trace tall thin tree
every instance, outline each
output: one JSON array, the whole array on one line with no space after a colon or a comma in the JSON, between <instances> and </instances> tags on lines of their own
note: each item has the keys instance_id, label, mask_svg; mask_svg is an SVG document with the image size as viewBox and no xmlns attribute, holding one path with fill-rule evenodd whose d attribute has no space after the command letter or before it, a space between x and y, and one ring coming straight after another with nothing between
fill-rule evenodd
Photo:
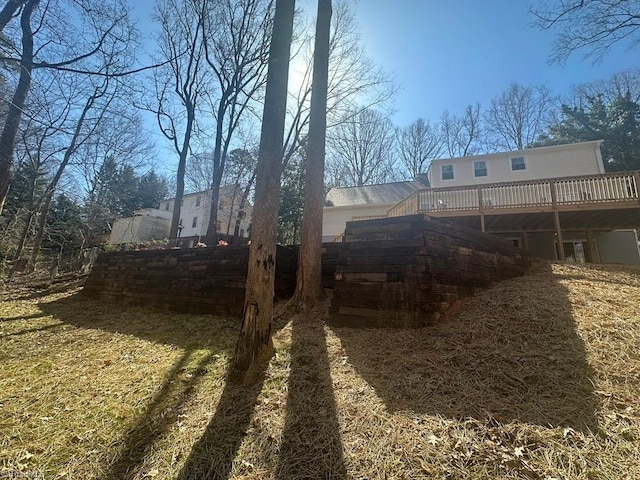
<instances>
[{"instance_id":1,"label":"tall thin tree","mask_svg":"<svg viewBox=\"0 0 640 480\"><path fill-rule=\"evenodd\" d=\"M278 204L279 203L287 93L290 51L295 7L295 0L277 0L269 57L265 102L262 121L255 200L256 205L253 216L252 231L242 327L234 355L231 378L248 382L254 380L260 371L260 367L274 354L271 332L275 278Z\"/></svg>"},{"instance_id":2,"label":"tall thin tree","mask_svg":"<svg viewBox=\"0 0 640 480\"><path fill-rule=\"evenodd\" d=\"M326 137L329 45L332 9L331 0L318 0L318 12L316 30L310 119L305 170L305 198L302 231L302 241L300 246L296 290L292 302L300 307L320 301L323 293L322 284L322 220L324 193L324 169Z\"/></svg>"}]
</instances>

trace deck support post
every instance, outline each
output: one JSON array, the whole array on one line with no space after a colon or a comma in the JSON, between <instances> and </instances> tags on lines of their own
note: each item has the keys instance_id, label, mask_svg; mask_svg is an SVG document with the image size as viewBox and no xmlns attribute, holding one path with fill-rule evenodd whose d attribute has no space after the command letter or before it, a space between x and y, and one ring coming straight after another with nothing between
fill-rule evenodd
<instances>
[{"instance_id":1,"label":"deck support post","mask_svg":"<svg viewBox=\"0 0 640 480\"><path fill-rule=\"evenodd\" d=\"M529 248L528 235L526 230L523 230L522 234L523 242L523 246L524 250L529 251Z\"/></svg>"},{"instance_id":2,"label":"deck support post","mask_svg":"<svg viewBox=\"0 0 640 480\"><path fill-rule=\"evenodd\" d=\"M558 210L554 210L554 219L556 231L558 246L558 255L560 261L565 261L564 246L563 238L559 216Z\"/></svg>"},{"instance_id":3,"label":"deck support post","mask_svg":"<svg viewBox=\"0 0 640 480\"><path fill-rule=\"evenodd\" d=\"M550 181L550 189L553 211L555 227L558 245L558 257L560 261L565 261L564 246L561 227L558 210L557 199L556 185L554 181Z\"/></svg>"},{"instance_id":4,"label":"deck support post","mask_svg":"<svg viewBox=\"0 0 640 480\"><path fill-rule=\"evenodd\" d=\"M586 235L587 245L589 250L592 263L600 263L599 253L594 240L591 230L587 230Z\"/></svg>"}]
</instances>

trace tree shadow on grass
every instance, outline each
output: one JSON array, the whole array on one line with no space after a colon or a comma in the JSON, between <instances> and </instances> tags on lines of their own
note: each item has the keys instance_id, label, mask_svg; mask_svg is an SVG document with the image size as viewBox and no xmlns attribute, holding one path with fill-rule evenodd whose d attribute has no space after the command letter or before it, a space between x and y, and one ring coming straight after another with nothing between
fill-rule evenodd
<instances>
[{"instance_id":1,"label":"tree shadow on grass","mask_svg":"<svg viewBox=\"0 0 640 480\"><path fill-rule=\"evenodd\" d=\"M187 460L178 477L180 480L225 479L229 477L233 463L252 418L257 399L262 389L265 377L265 369L258 373L257 379L252 385L241 385L227 381L213 417L207 427L204 433L192 449Z\"/></svg>"},{"instance_id":2,"label":"tree shadow on grass","mask_svg":"<svg viewBox=\"0 0 640 480\"><path fill-rule=\"evenodd\" d=\"M418 330L363 329L334 328L352 365L375 390L392 412L405 410L457 419L470 418L483 419L494 418L504 422L517 421L547 426L568 426L577 429L598 429L595 414L598 408L591 380L593 373L588 363L584 344L577 332L567 290L548 270L501 283L469 300L464 311L448 321Z\"/></svg>"},{"instance_id":3,"label":"tree shadow on grass","mask_svg":"<svg viewBox=\"0 0 640 480\"><path fill-rule=\"evenodd\" d=\"M310 318L303 314L294 319L292 328L291 367L288 382L287 411L285 427L281 445L276 475L277 479L339 479L346 478L346 470L343 457L343 452L324 329L318 318Z\"/></svg>"},{"instance_id":4,"label":"tree shadow on grass","mask_svg":"<svg viewBox=\"0 0 640 480\"><path fill-rule=\"evenodd\" d=\"M288 388L286 421L275 476L279 479L307 479L346 478L343 455L323 326L316 320L303 320L301 316L295 316L292 329L291 366L288 381ZM227 382L213 418L200 439L194 446L178 478L182 480L211 479L227 479L231 474L234 460L251 423L254 408L263 386L265 375L264 369L255 384L245 386Z\"/></svg>"},{"instance_id":5,"label":"tree shadow on grass","mask_svg":"<svg viewBox=\"0 0 640 480\"><path fill-rule=\"evenodd\" d=\"M141 465L154 443L163 436L176 421L185 403L206 372L207 367L214 354L210 352L193 362L192 356L195 352L185 351L177 362L172 367L160 389L146 408L144 414L140 416L124 436L124 443L115 458L110 462L107 472L101 477L105 480L121 480L134 478L136 474L136 467Z\"/></svg>"},{"instance_id":6,"label":"tree shadow on grass","mask_svg":"<svg viewBox=\"0 0 640 480\"><path fill-rule=\"evenodd\" d=\"M129 479L138 474L137 470L155 443L166 434L178 418L197 385L201 382L214 358L221 354L230 354L239 331L240 323L239 319L202 315L180 315L136 307L115 307L110 303L94 301L78 295L74 295L38 305L42 311L66 323L77 327L134 336L144 340L172 345L183 349L181 356L171 367L157 392L124 434L120 448L109 462L101 479Z\"/></svg>"}]
</instances>

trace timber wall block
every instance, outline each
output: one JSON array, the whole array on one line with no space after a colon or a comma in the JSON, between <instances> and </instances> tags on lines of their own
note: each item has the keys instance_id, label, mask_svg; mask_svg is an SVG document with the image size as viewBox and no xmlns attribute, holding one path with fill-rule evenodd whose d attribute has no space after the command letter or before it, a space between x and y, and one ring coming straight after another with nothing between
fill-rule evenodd
<instances>
[{"instance_id":1,"label":"timber wall block","mask_svg":"<svg viewBox=\"0 0 640 480\"><path fill-rule=\"evenodd\" d=\"M345 242L341 244L336 263L335 284L328 323L336 326L369 327L420 327L438 320L457 301L489 287L496 282L525 274L532 262L526 252L511 245L509 241L446 221L423 215L367 220L346 223Z\"/></svg>"},{"instance_id":2,"label":"timber wall block","mask_svg":"<svg viewBox=\"0 0 640 480\"><path fill-rule=\"evenodd\" d=\"M104 300L146 305L182 312L241 316L244 302L245 288L249 251L249 246L228 246L211 248L103 253L99 255L82 291L88 296ZM297 258L295 250L279 246L277 252L275 290L276 297L288 297L295 290Z\"/></svg>"}]
</instances>

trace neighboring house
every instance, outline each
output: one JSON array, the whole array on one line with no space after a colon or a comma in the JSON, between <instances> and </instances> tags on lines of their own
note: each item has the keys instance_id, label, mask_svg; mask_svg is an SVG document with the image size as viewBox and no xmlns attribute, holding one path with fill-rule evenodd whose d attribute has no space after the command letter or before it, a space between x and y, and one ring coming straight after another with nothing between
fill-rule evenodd
<instances>
[{"instance_id":1,"label":"neighboring house","mask_svg":"<svg viewBox=\"0 0 640 480\"><path fill-rule=\"evenodd\" d=\"M161 240L167 238L169 233L171 218L171 212L167 212L157 209L148 208L135 211L133 217L122 218L115 221L112 227L108 242L112 244L146 243L155 240Z\"/></svg>"},{"instance_id":2,"label":"neighboring house","mask_svg":"<svg viewBox=\"0 0 640 480\"><path fill-rule=\"evenodd\" d=\"M640 172L605 173L600 148L601 140L576 144L542 147L502 153L434 160L427 173L430 186L412 192L381 216L398 216L421 213L450 220L506 238L541 258L590 262L640 264L640 253L635 229L640 228ZM325 242L332 234L341 235L348 217L342 216L342 223L336 222L338 211L327 202L324 212L323 233ZM348 200L340 189L334 189L328 193L342 200L339 207L354 219L369 212L366 202ZM371 186L377 190L385 186Z\"/></svg>"},{"instance_id":3,"label":"neighboring house","mask_svg":"<svg viewBox=\"0 0 640 480\"><path fill-rule=\"evenodd\" d=\"M186 194L182 198L180 221L182 228L180 232L180 244L187 248L193 247L207 231L211 205L211 190ZM233 237L242 199L243 191L238 186L230 185L221 186L218 205L218 224L216 229L219 236ZM145 220L138 220L137 211L135 217L118 220L114 225L110 239L110 243L139 243L150 240L133 234L124 237L119 233L123 230L133 232L140 231L132 227ZM168 238L169 230L174 206L175 198L170 198L161 201L158 209L144 209L151 211L153 218L160 217L167 220L166 231L161 238ZM244 206L240 222L239 237L245 237L251 221L252 211L252 206L248 200ZM125 228L121 228L119 224L123 224ZM128 241L120 241L123 237Z\"/></svg>"},{"instance_id":4,"label":"neighboring house","mask_svg":"<svg viewBox=\"0 0 640 480\"><path fill-rule=\"evenodd\" d=\"M325 207L323 211L323 225L322 234L323 242L329 242L333 241L344 232L345 226L347 221L384 217L390 208L417 190L427 187L426 176L412 181L408 181L356 187L338 188L332 188L327 194L325 200Z\"/></svg>"}]
</instances>

